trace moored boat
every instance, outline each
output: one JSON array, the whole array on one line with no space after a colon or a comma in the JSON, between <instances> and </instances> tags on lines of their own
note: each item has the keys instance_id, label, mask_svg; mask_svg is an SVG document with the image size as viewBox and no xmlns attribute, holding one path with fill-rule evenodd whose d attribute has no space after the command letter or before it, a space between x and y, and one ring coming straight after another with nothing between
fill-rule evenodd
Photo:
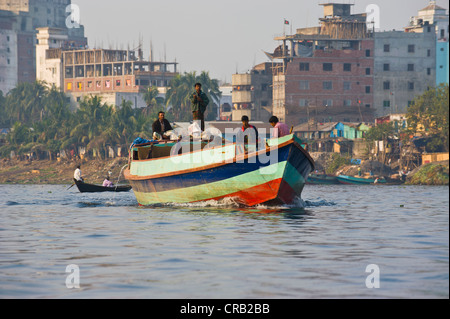
<instances>
[{"instance_id":1,"label":"moored boat","mask_svg":"<svg viewBox=\"0 0 450 319\"><path fill-rule=\"evenodd\" d=\"M188 203L233 198L237 203L247 206L254 206L260 204L291 204L295 198L300 196L309 174L314 168L314 162L307 151L301 146L301 142L294 134L277 139L267 140L267 146L257 151L242 150L242 146L235 143L227 143L211 147L207 142L154 142L132 146L130 153L130 160L128 168L124 170L124 176L130 183L139 204L143 206L161 203ZM182 148L187 146L187 152L181 152Z\"/></svg>"},{"instance_id":2,"label":"moored boat","mask_svg":"<svg viewBox=\"0 0 450 319\"><path fill-rule=\"evenodd\" d=\"M129 185L124 185L109 187L99 186L101 185L90 184L78 181L74 181L77 187L81 193L88 193L109 192L126 192L130 191L132 187Z\"/></svg>"},{"instance_id":3,"label":"moored boat","mask_svg":"<svg viewBox=\"0 0 450 319\"><path fill-rule=\"evenodd\" d=\"M327 185L336 184L340 184L338 178L337 180L337 176L324 174L310 174L307 180L307 184L323 184Z\"/></svg>"},{"instance_id":4,"label":"moored boat","mask_svg":"<svg viewBox=\"0 0 450 319\"><path fill-rule=\"evenodd\" d=\"M337 176L338 181L343 184L360 185L381 184L385 184L388 182L383 178L370 178L356 177L344 175L341 175Z\"/></svg>"}]
</instances>

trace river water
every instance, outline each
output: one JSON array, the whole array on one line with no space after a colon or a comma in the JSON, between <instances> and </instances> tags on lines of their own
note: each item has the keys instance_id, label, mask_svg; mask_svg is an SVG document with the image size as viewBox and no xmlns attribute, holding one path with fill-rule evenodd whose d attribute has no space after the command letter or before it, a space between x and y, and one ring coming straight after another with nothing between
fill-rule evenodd
<instances>
[{"instance_id":1,"label":"river water","mask_svg":"<svg viewBox=\"0 0 450 319\"><path fill-rule=\"evenodd\" d=\"M449 187L395 186L307 185L300 200L290 207L261 207L250 209L239 208L231 202L213 202L195 205L158 206L146 208L139 207L133 193L82 194L74 187L67 191L68 185L49 186L45 185L23 186L0 185L0 298L115 298L184 299L223 298L230 299L377 298L449 298Z\"/></svg>"}]
</instances>

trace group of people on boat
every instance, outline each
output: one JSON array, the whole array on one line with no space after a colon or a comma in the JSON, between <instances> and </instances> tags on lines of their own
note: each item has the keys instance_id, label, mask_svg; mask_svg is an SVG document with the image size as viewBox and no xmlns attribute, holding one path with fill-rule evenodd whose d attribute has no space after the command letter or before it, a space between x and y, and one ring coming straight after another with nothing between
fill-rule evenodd
<instances>
[{"instance_id":1,"label":"group of people on boat","mask_svg":"<svg viewBox=\"0 0 450 319\"><path fill-rule=\"evenodd\" d=\"M206 109L210 102L208 96L203 92L201 83L195 83L195 91L190 95L191 108L193 115L193 121L198 123L202 132L205 132L205 123L204 116ZM153 135L153 139L158 140L169 140L171 135L167 133L174 130L173 129L169 121L165 117L165 112L161 111L158 115L158 119L152 124ZM285 123L280 122L276 116L272 116L269 120L269 122L274 129L272 135L273 138L279 138L290 134L292 132ZM254 130L258 137L258 131L254 126L249 124L249 117L244 115L241 119L243 125L242 128L242 133L245 133L249 129Z\"/></svg>"}]
</instances>

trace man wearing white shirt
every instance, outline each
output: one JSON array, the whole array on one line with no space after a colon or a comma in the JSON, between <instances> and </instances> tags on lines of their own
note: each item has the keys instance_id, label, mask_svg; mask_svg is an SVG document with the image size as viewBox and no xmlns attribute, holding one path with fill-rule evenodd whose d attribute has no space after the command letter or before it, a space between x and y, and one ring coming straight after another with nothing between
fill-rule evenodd
<instances>
[{"instance_id":1,"label":"man wearing white shirt","mask_svg":"<svg viewBox=\"0 0 450 319\"><path fill-rule=\"evenodd\" d=\"M81 172L80 165L78 165L74 173L74 178L76 181L83 182L82 174Z\"/></svg>"}]
</instances>

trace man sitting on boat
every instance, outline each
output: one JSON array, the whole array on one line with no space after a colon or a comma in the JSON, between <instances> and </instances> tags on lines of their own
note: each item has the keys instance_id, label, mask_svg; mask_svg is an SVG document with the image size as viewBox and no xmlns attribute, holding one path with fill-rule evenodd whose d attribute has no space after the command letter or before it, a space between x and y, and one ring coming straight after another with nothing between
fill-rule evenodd
<instances>
[{"instance_id":1,"label":"man sitting on boat","mask_svg":"<svg viewBox=\"0 0 450 319\"><path fill-rule=\"evenodd\" d=\"M165 113L161 111L158 115L158 120L155 121L152 126L154 137L158 137L158 139L170 139L170 136L165 134L166 132L170 131L174 130L173 129L170 123L166 118L165 120Z\"/></svg>"},{"instance_id":2,"label":"man sitting on boat","mask_svg":"<svg viewBox=\"0 0 450 319\"><path fill-rule=\"evenodd\" d=\"M258 145L259 139L258 132L255 126L249 124L249 120L248 116L244 115L241 119L243 125L236 136L237 140L236 139L237 144L241 144L243 143L247 148L248 150L248 147L249 143L256 151Z\"/></svg>"},{"instance_id":3,"label":"man sitting on boat","mask_svg":"<svg viewBox=\"0 0 450 319\"><path fill-rule=\"evenodd\" d=\"M74 180L79 182L83 182L84 180L82 176L81 167L82 166L78 165L74 173Z\"/></svg>"},{"instance_id":4,"label":"man sitting on boat","mask_svg":"<svg viewBox=\"0 0 450 319\"><path fill-rule=\"evenodd\" d=\"M286 136L290 134L290 130L288 126L284 123L279 122L279 120L276 116L272 116L269 120L269 122L274 129L273 132L272 137L275 138L280 138L284 136Z\"/></svg>"},{"instance_id":5,"label":"man sitting on boat","mask_svg":"<svg viewBox=\"0 0 450 319\"><path fill-rule=\"evenodd\" d=\"M114 187L114 184L110 181L110 177L108 175L103 182L103 185L101 186L106 187Z\"/></svg>"}]
</instances>

